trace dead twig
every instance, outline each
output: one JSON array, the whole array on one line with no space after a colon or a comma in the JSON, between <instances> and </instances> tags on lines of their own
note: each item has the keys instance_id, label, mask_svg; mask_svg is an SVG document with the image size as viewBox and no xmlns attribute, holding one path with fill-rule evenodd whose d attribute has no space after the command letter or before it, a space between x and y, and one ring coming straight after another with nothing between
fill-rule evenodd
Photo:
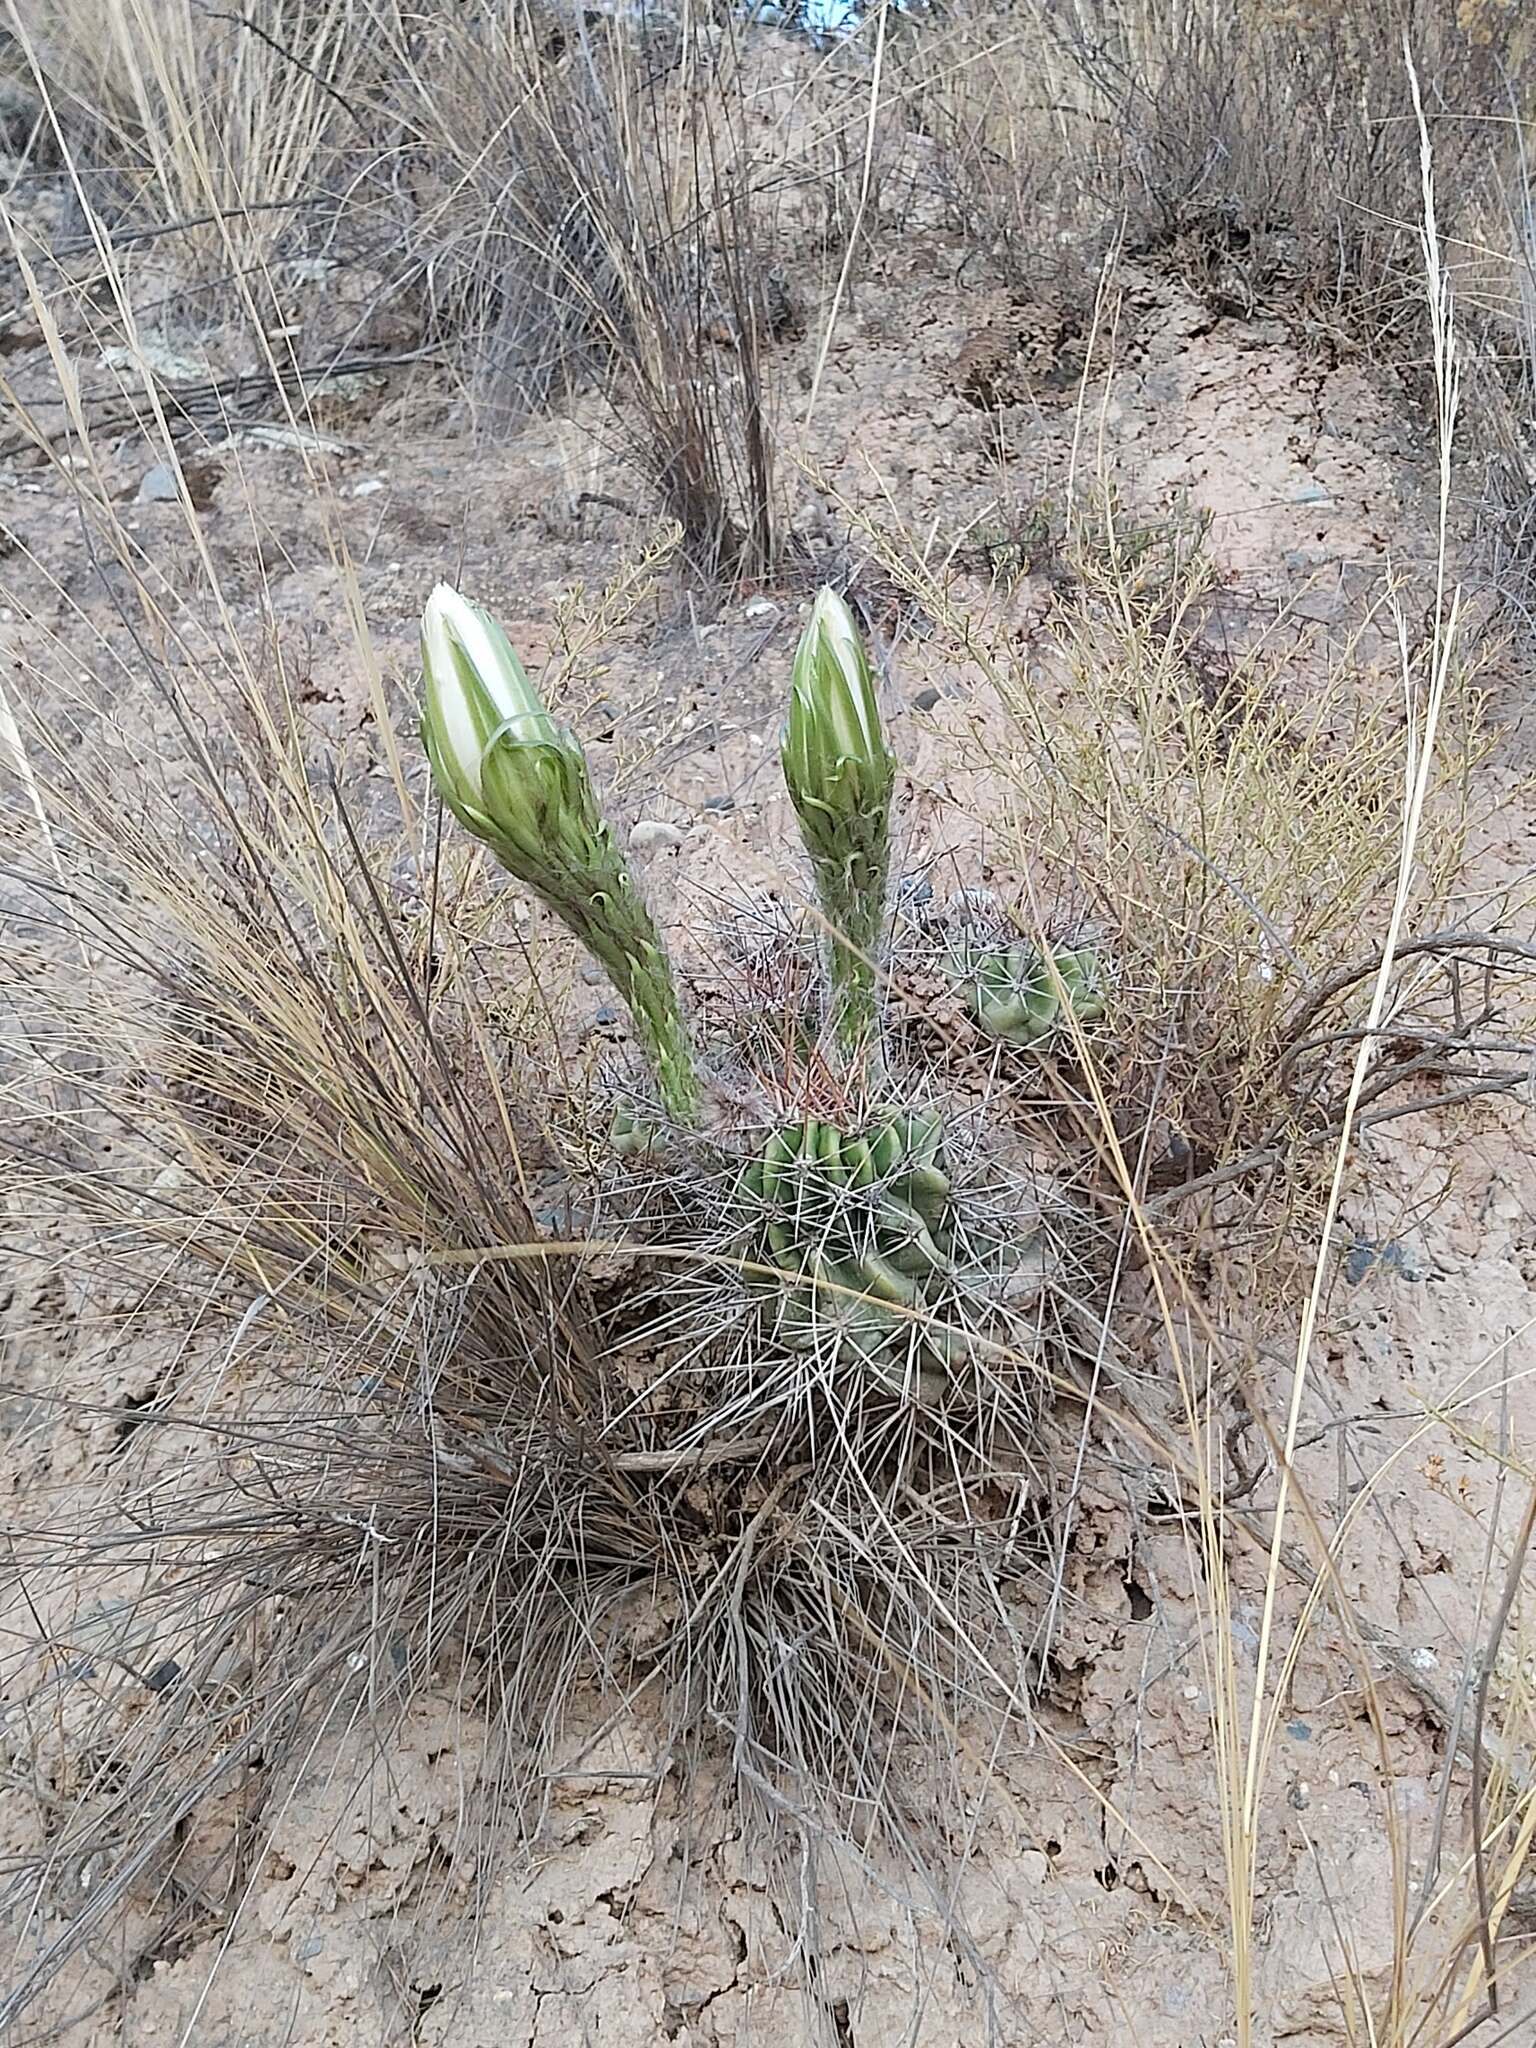
<instances>
[{"instance_id":1,"label":"dead twig","mask_svg":"<svg viewBox=\"0 0 1536 2048\"><path fill-rule=\"evenodd\" d=\"M1278 1030L1278 1048L1282 1071L1296 1056L1308 1027L1333 998L1375 974L1380 967L1380 954L1365 955L1328 978L1310 993ZM1396 949L1397 961L1430 954L1450 956L1479 951L1491 957L1504 956L1536 965L1536 944L1516 938L1467 930L1445 930L1407 941Z\"/></svg>"},{"instance_id":2,"label":"dead twig","mask_svg":"<svg viewBox=\"0 0 1536 2048\"><path fill-rule=\"evenodd\" d=\"M252 424L251 411L271 398L283 393L303 408L324 397L342 379L366 376L435 359L441 354L436 347L424 346L407 351L342 357L325 363L269 364L223 377L184 383L154 380L172 437L213 424L233 425ZM8 380L0 376L0 393L23 425L0 442L0 458L9 458L30 449L44 455L74 432L73 422L66 419L53 428L43 428L33 417ZM105 405L87 421L91 434L106 437L131 431L147 424L133 404L113 410Z\"/></svg>"},{"instance_id":3,"label":"dead twig","mask_svg":"<svg viewBox=\"0 0 1536 2048\"><path fill-rule=\"evenodd\" d=\"M1483 1815L1485 1772L1484 1732L1489 1690L1499 1647L1521 1587L1525 1562L1536 1526L1536 1488L1533 1489L1513 1545L1505 1585L1482 1656L1472 1727L1471 1814L1473 1859L1479 1906L1479 1933L1488 2005L1494 2015L1499 2011L1500 1999L1493 1954L1493 1920L1488 1888Z\"/></svg>"}]
</instances>

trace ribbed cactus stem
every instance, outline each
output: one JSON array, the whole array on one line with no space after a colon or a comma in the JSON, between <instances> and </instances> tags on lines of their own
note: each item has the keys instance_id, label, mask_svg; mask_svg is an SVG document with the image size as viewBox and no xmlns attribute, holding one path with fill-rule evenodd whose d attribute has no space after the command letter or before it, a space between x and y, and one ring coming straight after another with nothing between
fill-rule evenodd
<instances>
[{"instance_id":1,"label":"ribbed cactus stem","mask_svg":"<svg viewBox=\"0 0 1536 2048\"><path fill-rule=\"evenodd\" d=\"M635 888L625 862L607 825L593 812L583 818L584 853L579 862L568 865L546 857L537 875L513 847L488 841L509 868L520 875L603 968L629 1010L640 1045L654 1071L663 1106L671 1120L689 1127L697 1124L702 1104L693 1046L671 964L653 919Z\"/></svg>"},{"instance_id":2,"label":"ribbed cactus stem","mask_svg":"<svg viewBox=\"0 0 1536 2048\"><path fill-rule=\"evenodd\" d=\"M607 970L629 1008L641 1046L654 1070L662 1103L670 1120L689 1128L700 1122L701 1096L692 1043L674 977L647 911L632 897L636 927L650 935L625 948L620 958L609 959L595 945L591 948Z\"/></svg>"},{"instance_id":3,"label":"ribbed cactus stem","mask_svg":"<svg viewBox=\"0 0 1536 2048\"><path fill-rule=\"evenodd\" d=\"M835 1037L844 1051L852 1053L874 1040L879 1020L877 957L882 937L888 861L873 862L861 855L835 872L839 864L831 860L816 863L819 901L828 926L827 962Z\"/></svg>"}]
</instances>

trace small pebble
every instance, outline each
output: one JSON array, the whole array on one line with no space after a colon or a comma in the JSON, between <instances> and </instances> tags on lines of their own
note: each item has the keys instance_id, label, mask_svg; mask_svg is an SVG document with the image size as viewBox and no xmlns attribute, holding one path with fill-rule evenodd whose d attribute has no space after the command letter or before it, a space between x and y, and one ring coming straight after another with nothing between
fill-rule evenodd
<instances>
[{"instance_id":1,"label":"small pebble","mask_svg":"<svg viewBox=\"0 0 1536 2048\"><path fill-rule=\"evenodd\" d=\"M1291 603L1290 609L1293 616L1320 624L1333 624L1344 618L1350 609L1350 600L1340 591L1310 590L1301 593Z\"/></svg>"},{"instance_id":2,"label":"small pebble","mask_svg":"<svg viewBox=\"0 0 1536 2048\"><path fill-rule=\"evenodd\" d=\"M135 502L141 504L178 501L179 493L179 482L176 470L170 464L163 463L155 465L145 472L140 482Z\"/></svg>"},{"instance_id":3,"label":"small pebble","mask_svg":"<svg viewBox=\"0 0 1536 2048\"><path fill-rule=\"evenodd\" d=\"M731 794L722 794L705 800L701 808L707 813L726 814L736 811L736 799Z\"/></svg>"},{"instance_id":4,"label":"small pebble","mask_svg":"<svg viewBox=\"0 0 1536 2048\"><path fill-rule=\"evenodd\" d=\"M929 686L918 691L912 700L915 709L921 712L931 711L940 701L942 693L937 687Z\"/></svg>"},{"instance_id":5,"label":"small pebble","mask_svg":"<svg viewBox=\"0 0 1536 2048\"><path fill-rule=\"evenodd\" d=\"M642 819L633 824L628 837L629 850L640 853L662 850L674 850L683 844L685 835L678 827L664 821L652 819Z\"/></svg>"}]
</instances>

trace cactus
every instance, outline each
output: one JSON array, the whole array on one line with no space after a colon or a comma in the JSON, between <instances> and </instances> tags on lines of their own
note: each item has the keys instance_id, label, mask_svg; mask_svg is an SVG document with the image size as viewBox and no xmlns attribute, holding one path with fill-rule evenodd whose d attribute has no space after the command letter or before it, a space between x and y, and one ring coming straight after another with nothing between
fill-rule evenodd
<instances>
[{"instance_id":1,"label":"cactus","mask_svg":"<svg viewBox=\"0 0 1536 2048\"><path fill-rule=\"evenodd\" d=\"M941 1117L930 1112L885 1112L869 1131L855 1136L816 1119L777 1129L741 1173L736 1194L744 1216L743 1238L749 1260L777 1269L791 1285L767 1284L773 1336L793 1350L821 1350L862 1367L886 1392L909 1392L929 1406L942 1396L948 1367L965 1341L960 1331L936 1327L922 1312L936 1312L941 1320L960 1295L966 1249L943 1156Z\"/></svg>"},{"instance_id":2,"label":"cactus","mask_svg":"<svg viewBox=\"0 0 1536 2048\"><path fill-rule=\"evenodd\" d=\"M890 814L896 767L881 724L875 674L865 642L846 603L828 587L821 588L796 654L780 757L787 788L797 815L829 933L828 966L836 1037L846 1053L855 1054L875 1040L879 1026L877 975L885 923L890 847Z\"/></svg>"},{"instance_id":3,"label":"cactus","mask_svg":"<svg viewBox=\"0 0 1536 2048\"><path fill-rule=\"evenodd\" d=\"M1069 1034L1068 1011L1082 1028L1101 1020L1106 1010L1105 976L1097 953L1089 946L1051 946L1047 953L1025 939L997 948L962 939L951 949L950 972L961 987L972 1016L983 1029L1010 1044L1028 1049L1040 1049L1056 1036Z\"/></svg>"},{"instance_id":4,"label":"cactus","mask_svg":"<svg viewBox=\"0 0 1536 2048\"><path fill-rule=\"evenodd\" d=\"M1037 1217L1022 1227L1016 1192L1002 1210L956 1193L941 1110L886 1101L859 1130L810 1116L773 1128L746 1162L728 1133L730 1056L711 1059L713 1097L706 1117L698 1056L664 941L640 897L600 805L580 743L545 710L500 627L456 592L440 587L423 616L424 738L436 787L456 817L567 924L624 995L657 1083L661 1114L622 1094L607 1130L613 1158L648 1171L628 1178L637 1195L683 1189L700 1169L725 1172L719 1239L747 1269L754 1351L768 1378L811 1361L810 1385L874 1393L930 1410L946 1400L987 1330L1013 1344L1022 1328L1016 1310L1036 1297L1053 1259ZM875 674L851 611L831 590L820 592L796 656L781 761L815 878L826 935L821 951L833 1040L825 1054L814 1029L813 968L793 926L775 927L745 962L754 999L745 1073L737 1074L737 1105L753 1082L782 1103L808 1074L828 1079L900 1093L885 1050L877 977L886 936L891 804L897 767L880 722ZM946 937L948 963L980 1024L1018 1046L1040 1046L1072 1016L1085 1025L1104 1014L1103 973L1091 947L1036 949L970 917Z\"/></svg>"}]
</instances>

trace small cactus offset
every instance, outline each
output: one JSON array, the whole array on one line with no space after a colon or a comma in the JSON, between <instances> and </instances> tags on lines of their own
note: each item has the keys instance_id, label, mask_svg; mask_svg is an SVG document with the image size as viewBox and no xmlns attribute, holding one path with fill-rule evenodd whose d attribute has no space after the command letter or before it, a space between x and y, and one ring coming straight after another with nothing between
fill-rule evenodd
<instances>
[{"instance_id":1,"label":"small cactus offset","mask_svg":"<svg viewBox=\"0 0 1536 2048\"><path fill-rule=\"evenodd\" d=\"M979 1026L1004 1042L1026 1049L1040 1049L1054 1038L1070 1036L1069 1014L1084 1028L1103 1019L1107 1005L1104 968L1093 947L1053 945L1044 951L1026 939L1002 947L961 940L952 950L949 970L962 991L972 1017Z\"/></svg>"}]
</instances>

